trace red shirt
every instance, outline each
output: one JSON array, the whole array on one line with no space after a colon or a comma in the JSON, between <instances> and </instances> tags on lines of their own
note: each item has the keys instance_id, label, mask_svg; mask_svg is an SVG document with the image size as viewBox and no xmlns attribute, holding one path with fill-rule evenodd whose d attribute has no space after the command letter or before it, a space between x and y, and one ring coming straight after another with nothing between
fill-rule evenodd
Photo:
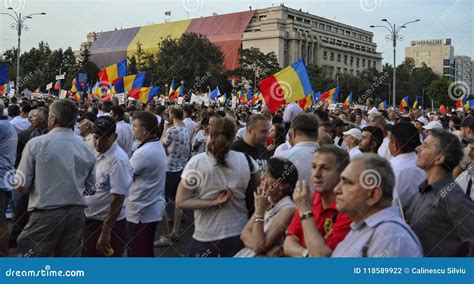
<instances>
[{"instance_id":1,"label":"red shirt","mask_svg":"<svg viewBox=\"0 0 474 284\"><path fill-rule=\"evenodd\" d=\"M313 192L313 200L312 211L314 215L314 220L319 232L324 239L327 246L332 250L343 240L350 230L350 224L352 220L341 212L337 211L336 208L335 200L332 201L326 209L323 209L322 201L320 197L319 193ZM287 235L293 235L299 239L302 246L306 248L306 245L299 213L297 210L287 230Z\"/></svg>"}]
</instances>

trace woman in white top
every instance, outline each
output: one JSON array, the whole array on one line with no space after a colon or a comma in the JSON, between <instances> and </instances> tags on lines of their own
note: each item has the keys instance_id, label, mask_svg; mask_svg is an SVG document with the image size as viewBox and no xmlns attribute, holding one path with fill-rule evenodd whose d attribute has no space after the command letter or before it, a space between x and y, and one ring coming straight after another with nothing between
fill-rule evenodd
<instances>
[{"instance_id":1,"label":"woman in white top","mask_svg":"<svg viewBox=\"0 0 474 284\"><path fill-rule=\"evenodd\" d=\"M205 256L209 257L220 256L231 257L244 247L240 239L240 234L248 218L248 211L246 205L246 193L251 176L250 166L249 162L253 163L252 168L257 169L256 163L252 160L248 160L244 154L230 149L235 133L235 125L228 117L211 117L209 124L210 135L207 144L206 152L194 156L187 164L182 174L176 197L176 206L181 209L194 210L195 230L188 251L188 256Z\"/></svg>"},{"instance_id":2,"label":"woman in white top","mask_svg":"<svg viewBox=\"0 0 474 284\"><path fill-rule=\"evenodd\" d=\"M285 159L277 158L270 158L267 163L267 171L264 176L255 196L255 212L245 226L241 235L241 239L246 247L237 253L234 257L275 256L282 256L282 245L284 238L286 229L290 223L294 214L296 208L291 198L295 186L298 179L298 173L295 165L291 162Z\"/></svg>"}]
</instances>

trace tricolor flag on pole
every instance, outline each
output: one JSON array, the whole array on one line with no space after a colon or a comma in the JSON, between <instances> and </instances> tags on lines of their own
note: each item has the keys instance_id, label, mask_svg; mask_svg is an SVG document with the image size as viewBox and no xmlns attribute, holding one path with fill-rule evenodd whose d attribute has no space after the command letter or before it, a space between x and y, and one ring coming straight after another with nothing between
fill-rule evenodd
<instances>
[{"instance_id":1,"label":"tricolor flag on pole","mask_svg":"<svg viewBox=\"0 0 474 284\"><path fill-rule=\"evenodd\" d=\"M312 93L312 88L307 69L303 57L289 66L273 75L270 76L262 80L259 84L259 88L265 100L267 106L272 113L276 112L282 105L297 101L304 99L307 95Z\"/></svg>"},{"instance_id":2,"label":"tricolor flag on pole","mask_svg":"<svg viewBox=\"0 0 474 284\"><path fill-rule=\"evenodd\" d=\"M117 79L121 77L123 77L127 75L127 61L128 60L124 59L115 64L106 67L99 71L98 75L99 81L103 81L112 83Z\"/></svg>"},{"instance_id":3,"label":"tricolor flag on pole","mask_svg":"<svg viewBox=\"0 0 474 284\"><path fill-rule=\"evenodd\" d=\"M408 107L409 100L409 96L405 96L400 103L399 107L400 111L404 111L402 110L406 107Z\"/></svg>"}]
</instances>

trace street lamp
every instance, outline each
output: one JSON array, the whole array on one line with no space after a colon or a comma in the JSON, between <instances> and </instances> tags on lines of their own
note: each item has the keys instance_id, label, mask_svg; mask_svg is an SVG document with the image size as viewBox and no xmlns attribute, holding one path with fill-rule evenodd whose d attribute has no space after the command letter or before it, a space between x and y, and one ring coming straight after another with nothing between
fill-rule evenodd
<instances>
[{"instance_id":1,"label":"street lamp","mask_svg":"<svg viewBox=\"0 0 474 284\"><path fill-rule=\"evenodd\" d=\"M399 35L399 33L402 28L406 28L406 25L416 22L420 21L420 19L415 19L417 20L410 21L400 26L396 26L395 24L392 25L387 19L383 19L381 20L387 24L385 25L372 25L369 27L374 28L379 27L387 29L389 33L386 37L387 42L388 41L392 41L393 45L393 100L393 108L396 109L396 44L397 40L403 41L403 36Z\"/></svg>"},{"instance_id":2,"label":"street lamp","mask_svg":"<svg viewBox=\"0 0 474 284\"><path fill-rule=\"evenodd\" d=\"M16 30L17 30L18 40L17 57L16 80L15 89L17 93L18 96L19 92L19 87L20 67L20 55L21 51L20 47L21 39L21 31L23 30L28 31L29 30L29 26L24 23L28 19L32 19L33 16L40 15L45 15L47 14L43 12L41 13L33 13L26 16L22 16L21 13L17 13L12 7L8 7L7 10L10 10L14 12L12 13L0 13L0 15L6 15L11 17L14 21L10 26L11 29Z\"/></svg>"}]
</instances>

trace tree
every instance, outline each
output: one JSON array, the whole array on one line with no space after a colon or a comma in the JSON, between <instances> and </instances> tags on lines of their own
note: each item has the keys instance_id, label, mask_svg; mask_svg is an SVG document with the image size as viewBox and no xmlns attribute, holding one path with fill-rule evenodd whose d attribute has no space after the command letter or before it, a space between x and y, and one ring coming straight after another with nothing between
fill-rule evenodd
<instances>
[{"instance_id":1,"label":"tree","mask_svg":"<svg viewBox=\"0 0 474 284\"><path fill-rule=\"evenodd\" d=\"M78 68L79 72L83 72L87 73L88 83L93 84L96 80L97 82L97 75L100 70L94 62L90 61L90 59L91 55L89 50L86 46L80 53L80 58L78 64Z\"/></svg>"},{"instance_id":2,"label":"tree","mask_svg":"<svg viewBox=\"0 0 474 284\"><path fill-rule=\"evenodd\" d=\"M260 51L260 49L252 47L253 48L245 49L240 48L238 51L239 60L239 64L238 68L233 71L229 72L229 75L235 75L240 77L242 82L246 83L253 87L255 85L264 78L278 72L281 68L279 64L275 53L271 52L266 54Z\"/></svg>"},{"instance_id":3,"label":"tree","mask_svg":"<svg viewBox=\"0 0 474 284\"><path fill-rule=\"evenodd\" d=\"M430 84L427 95L431 98L433 99L435 105L439 106L442 105L451 107L455 106L455 101L452 100L448 94L451 81L445 77L441 77Z\"/></svg>"},{"instance_id":4,"label":"tree","mask_svg":"<svg viewBox=\"0 0 474 284\"><path fill-rule=\"evenodd\" d=\"M175 78L175 83L184 80L188 88L191 87L199 89L206 89L207 86L219 86L222 91L228 87L228 83L224 74L224 56L220 48L209 41L207 37L193 33L184 33L180 39L173 39L168 37L159 43L159 51L152 57L148 58L148 67L155 84L162 85L170 82Z\"/></svg>"}]
</instances>

